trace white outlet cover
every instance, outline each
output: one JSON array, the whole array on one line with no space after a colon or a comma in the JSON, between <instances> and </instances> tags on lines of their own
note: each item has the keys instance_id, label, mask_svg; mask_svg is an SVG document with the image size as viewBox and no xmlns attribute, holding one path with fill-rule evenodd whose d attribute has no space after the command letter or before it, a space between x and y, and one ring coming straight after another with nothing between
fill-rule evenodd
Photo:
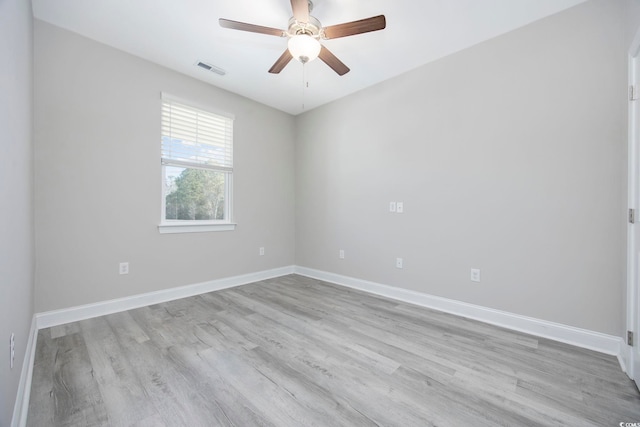
<instances>
[{"instance_id":1,"label":"white outlet cover","mask_svg":"<svg viewBox=\"0 0 640 427\"><path fill-rule=\"evenodd\" d=\"M396 261L396 267L400 269L404 268L403 267L403 259L401 258L397 258Z\"/></svg>"},{"instance_id":2,"label":"white outlet cover","mask_svg":"<svg viewBox=\"0 0 640 427\"><path fill-rule=\"evenodd\" d=\"M264 247L260 247L259 250L259 254L260 256L264 256L265 254L265 249Z\"/></svg>"},{"instance_id":3,"label":"white outlet cover","mask_svg":"<svg viewBox=\"0 0 640 427\"><path fill-rule=\"evenodd\" d=\"M472 268L471 271L470 276L470 280L474 282L480 282L480 269L476 269Z\"/></svg>"},{"instance_id":4,"label":"white outlet cover","mask_svg":"<svg viewBox=\"0 0 640 427\"><path fill-rule=\"evenodd\" d=\"M389 205L389 212L396 212L396 207L397 209L396 202L390 202Z\"/></svg>"},{"instance_id":5,"label":"white outlet cover","mask_svg":"<svg viewBox=\"0 0 640 427\"><path fill-rule=\"evenodd\" d=\"M399 213L404 213L403 202L397 202L396 205L396 212Z\"/></svg>"},{"instance_id":6,"label":"white outlet cover","mask_svg":"<svg viewBox=\"0 0 640 427\"><path fill-rule=\"evenodd\" d=\"M340 251L339 249L339 257L340 259L344 259L345 257L345 251L341 249Z\"/></svg>"},{"instance_id":7,"label":"white outlet cover","mask_svg":"<svg viewBox=\"0 0 640 427\"><path fill-rule=\"evenodd\" d=\"M121 262L119 265L119 274L122 275L129 274L129 263L127 262Z\"/></svg>"}]
</instances>

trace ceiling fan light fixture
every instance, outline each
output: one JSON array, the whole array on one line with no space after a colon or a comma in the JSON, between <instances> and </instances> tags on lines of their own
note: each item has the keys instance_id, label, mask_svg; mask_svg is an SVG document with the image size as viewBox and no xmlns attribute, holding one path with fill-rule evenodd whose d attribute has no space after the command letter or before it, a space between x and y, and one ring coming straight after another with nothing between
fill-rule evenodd
<instances>
[{"instance_id":1,"label":"ceiling fan light fixture","mask_svg":"<svg viewBox=\"0 0 640 427\"><path fill-rule=\"evenodd\" d=\"M299 61L304 64L317 58L320 52L321 48L320 42L315 38L306 34L298 34L291 37L288 42L288 49L292 56Z\"/></svg>"}]
</instances>

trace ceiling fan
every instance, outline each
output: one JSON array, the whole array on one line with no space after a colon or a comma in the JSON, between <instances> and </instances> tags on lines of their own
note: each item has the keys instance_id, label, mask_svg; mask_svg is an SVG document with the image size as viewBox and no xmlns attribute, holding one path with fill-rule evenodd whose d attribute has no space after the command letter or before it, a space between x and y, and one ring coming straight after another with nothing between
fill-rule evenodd
<instances>
[{"instance_id":1,"label":"ceiling fan","mask_svg":"<svg viewBox=\"0 0 640 427\"><path fill-rule=\"evenodd\" d=\"M289 38L288 43L288 48L278 59L269 70L271 74L279 74L294 57L304 64L318 57L337 73L340 77L350 71L348 67L326 48L320 44L320 40L327 40L365 33L385 29L386 21L384 14L378 16L331 26L323 27L318 19L310 15L314 4L309 0L291 0L293 16L289 21L287 30L272 28L220 18L219 23L222 27L232 29Z\"/></svg>"}]
</instances>

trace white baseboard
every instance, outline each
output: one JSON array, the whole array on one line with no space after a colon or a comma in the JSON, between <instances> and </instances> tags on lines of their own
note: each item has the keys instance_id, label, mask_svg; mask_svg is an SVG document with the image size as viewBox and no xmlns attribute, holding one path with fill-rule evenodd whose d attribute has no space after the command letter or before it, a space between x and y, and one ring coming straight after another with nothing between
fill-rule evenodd
<instances>
[{"instance_id":1,"label":"white baseboard","mask_svg":"<svg viewBox=\"0 0 640 427\"><path fill-rule=\"evenodd\" d=\"M627 364L629 360L630 356L630 347L626 343L623 338L621 338L620 351L618 355L618 359L622 370L632 379L630 375L631 373L627 369Z\"/></svg>"},{"instance_id":2,"label":"white baseboard","mask_svg":"<svg viewBox=\"0 0 640 427\"><path fill-rule=\"evenodd\" d=\"M341 275L304 267L296 266L294 273L352 288L409 303L457 315L525 333L616 356L624 369L622 350L624 343L622 338L601 333L529 317L458 301L417 292Z\"/></svg>"},{"instance_id":3,"label":"white baseboard","mask_svg":"<svg viewBox=\"0 0 640 427\"><path fill-rule=\"evenodd\" d=\"M32 321L23 362L13 413L11 427L22 427L26 426L31 386L31 382L36 349L36 344L38 331L35 314Z\"/></svg>"},{"instance_id":4,"label":"white baseboard","mask_svg":"<svg viewBox=\"0 0 640 427\"><path fill-rule=\"evenodd\" d=\"M491 324L616 356L625 372L624 342L622 338L584 329L538 319L467 303L332 273L298 266L289 266L280 268L226 278L117 299L36 314L36 329L40 329L141 307L233 287L294 273L341 285L402 301L442 311Z\"/></svg>"},{"instance_id":5,"label":"white baseboard","mask_svg":"<svg viewBox=\"0 0 640 427\"><path fill-rule=\"evenodd\" d=\"M119 312L201 294L233 287L294 273L295 266L288 266L279 268L241 275L173 288L111 300L51 311L36 314L37 329L41 329Z\"/></svg>"}]
</instances>

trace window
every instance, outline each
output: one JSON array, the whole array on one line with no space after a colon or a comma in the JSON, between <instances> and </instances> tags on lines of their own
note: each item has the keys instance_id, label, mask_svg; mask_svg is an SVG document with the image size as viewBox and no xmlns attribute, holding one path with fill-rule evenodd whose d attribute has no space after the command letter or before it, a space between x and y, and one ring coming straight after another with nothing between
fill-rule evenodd
<instances>
[{"instance_id":1,"label":"window","mask_svg":"<svg viewBox=\"0 0 640 427\"><path fill-rule=\"evenodd\" d=\"M162 195L162 219L159 227L160 233L233 230L235 226L232 222L233 128L233 118L217 114L187 105L164 94L162 98L161 133Z\"/></svg>"}]
</instances>

